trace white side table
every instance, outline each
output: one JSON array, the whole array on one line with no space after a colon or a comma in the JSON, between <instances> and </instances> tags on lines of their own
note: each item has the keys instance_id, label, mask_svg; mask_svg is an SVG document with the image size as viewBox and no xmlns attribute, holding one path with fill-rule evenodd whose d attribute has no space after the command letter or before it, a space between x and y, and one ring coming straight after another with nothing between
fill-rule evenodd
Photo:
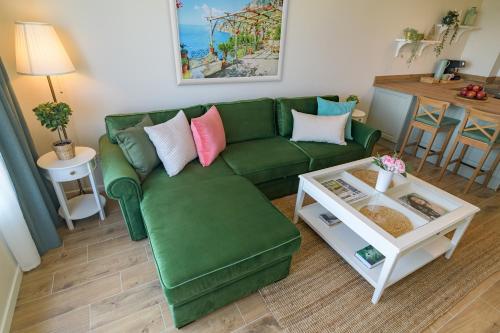
<instances>
[{"instance_id":1,"label":"white side table","mask_svg":"<svg viewBox=\"0 0 500 333\"><path fill-rule=\"evenodd\" d=\"M363 111L358 109L354 109L352 115L352 119L353 119L360 122L365 123L366 119L366 113Z\"/></svg>"},{"instance_id":2,"label":"white side table","mask_svg":"<svg viewBox=\"0 0 500 333\"><path fill-rule=\"evenodd\" d=\"M43 171L46 177L51 180L61 206L58 213L64 218L70 231L74 229L72 220L86 218L98 212L102 221L105 217L104 207L106 199L99 194L95 181L94 170L96 166L95 159L96 153L94 149L86 147L75 147L75 157L69 160L59 160L54 152L50 152L42 156L38 159L37 164ZM74 181L86 177L88 175L93 192L92 194L82 194L68 200L62 186L61 182Z\"/></svg>"}]
</instances>

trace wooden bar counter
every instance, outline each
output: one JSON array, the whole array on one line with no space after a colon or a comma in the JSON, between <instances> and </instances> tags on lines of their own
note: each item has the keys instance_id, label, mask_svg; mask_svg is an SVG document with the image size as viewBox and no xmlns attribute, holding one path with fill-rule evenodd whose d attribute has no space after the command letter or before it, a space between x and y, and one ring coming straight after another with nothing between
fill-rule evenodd
<instances>
[{"instance_id":1,"label":"wooden bar counter","mask_svg":"<svg viewBox=\"0 0 500 333\"><path fill-rule=\"evenodd\" d=\"M470 84L484 84L477 81L468 80L446 83L428 83L420 82L420 77L430 75L428 74L381 76L375 78L374 85L375 89L367 121L369 125L382 130L382 137L394 144L394 149L398 152L408 127L412 112L416 104L416 96L422 96L448 102L450 106L446 112L447 116L463 121L467 108L472 107L500 117L500 100L491 96L485 101L468 100L457 96L460 89ZM470 148L465 155L464 162L475 166L483 154L475 148ZM489 188L496 189L500 186L500 166L494 174L489 184ZM495 151L490 154L485 164L486 171L492 166L495 156L500 153ZM432 148L439 150L444 143L443 135L438 135ZM458 173L468 178L472 174L472 169L465 167L461 167ZM425 133L422 140L423 147L427 145L429 136ZM417 135L414 130L410 142L414 141ZM431 156L427 161L434 162L437 156ZM450 142L454 141L457 130L456 128ZM423 149L419 149L416 156L421 156ZM478 177L476 181L481 182L485 177ZM444 158L449 153L449 149L445 149Z\"/></svg>"},{"instance_id":2,"label":"wooden bar counter","mask_svg":"<svg viewBox=\"0 0 500 333\"><path fill-rule=\"evenodd\" d=\"M374 85L376 87L399 92L415 96L422 96L448 102L456 106L464 108L473 107L486 112L500 115L500 100L488 95L487 101L480 101L468 100L458 97L457 95L460 89L470 84L479 84L483 85L485 84L466 80L455 83L440 83L434 84L419 82L418 79L412 79L410 78L406 80L392 81L387 77L376 77Z\"/></svg>"}]
</instances>

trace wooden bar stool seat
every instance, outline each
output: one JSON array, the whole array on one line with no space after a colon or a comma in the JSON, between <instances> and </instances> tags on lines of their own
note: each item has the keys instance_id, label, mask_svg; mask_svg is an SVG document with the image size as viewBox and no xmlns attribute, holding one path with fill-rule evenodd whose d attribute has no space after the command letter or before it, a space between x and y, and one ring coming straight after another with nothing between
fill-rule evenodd
<instances>
[{"instance_id":1,"label":"wooden bar stool seat","mask_svg":"<svg viewBox=\"0 0 500 333\"><path fill-rule=\"evenodd\" d=\"M412 154L416 156L417 151L419 147L425 149L418 167L416 171L416 175L420 172L427 158L434 155L438 155L435 165L439 166L445 150L456 126L460 123L460 120L445 116L446 111L449 107L450 103L419 96L404 140L400 150L400 155L402 155L407 147L414 146ZM436 137L439 132L447 132L445 139L440 150L433 150L432 147ZM428 132L432 135L426 148L420 145L424 132ZM408 143L410 137L413 129L419 130L415 143Z\"/></svg>"},{"instance_id":2,"label":"wooden bar stool seat","mask_svg":"<svg viewBox=\"0 0 500 333\"><path fill-rule=\"evenodd\" d=\"M495 116L473 108L468 108L466 114L464 121L460 127L457 136L443 167L440 174L439 179L442 178L450 164L456 164L452 172L457 174L460 165L464 165L473 168L474 171L465 188L464 193L468 192L478 176L486 175L483 185L487 185L500 161L500 152L497 152L497 155L492 165L488 171L482 169L484 163L493 149L500 148L500 116ZM473 147L480 150L484 153L475 167L462 161L469 147ZM458 158L451 160L459 143L463 144Z\"/></svg>"}]
</instances>

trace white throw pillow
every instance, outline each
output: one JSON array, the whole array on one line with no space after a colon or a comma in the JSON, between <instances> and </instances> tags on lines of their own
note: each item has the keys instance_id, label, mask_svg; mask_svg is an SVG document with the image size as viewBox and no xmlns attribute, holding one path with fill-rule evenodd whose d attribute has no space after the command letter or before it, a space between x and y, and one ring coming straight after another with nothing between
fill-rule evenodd
<instances>
[{"instance_id":1,"label":"white throw pillow","mask_svg":"<svg viewBox=\"0 0 500 333\"><path fill-rule=\"evenodd\" d=\"M292 109L293 121L293 131L291 141L305 141L324 142L342 145L346 145L345 138L344 139L345 126L349 116L349 113L337 116L319 116L298 112Z\"/></svg>"},{"instance_id":2,"label":"white throw pillow","mask_svg":"<svg viewBox=\"0 0 500 333\"><path fill-rule=\"evenodd\" d=\"M154 145L158 155L170 177L174 176L180 172L185 166L188 163L197 157L196 149L191 130L187 119L182 109L175 117L163 123L149 127L144 127L145 131Z\"/></svg>"}]
</instances>

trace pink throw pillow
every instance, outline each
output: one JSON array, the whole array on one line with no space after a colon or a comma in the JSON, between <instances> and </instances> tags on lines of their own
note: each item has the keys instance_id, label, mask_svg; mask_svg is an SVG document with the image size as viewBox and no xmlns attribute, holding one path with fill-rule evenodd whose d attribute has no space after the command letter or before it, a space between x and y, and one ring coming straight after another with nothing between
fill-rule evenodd
<instances>
[{"instance_id":1,"label":"pink throw pillow","mask_svg":"<svg viewBox=\"0 0 500 333\"><path fill-rule=\"evenodd\" d=\"M199 117L191 119L191 128L196 147L200 162L204 167L209 166L226 147L226 142L223 124L216 106L212 106L205 114Z\"/></svg>"}]
</instances>

